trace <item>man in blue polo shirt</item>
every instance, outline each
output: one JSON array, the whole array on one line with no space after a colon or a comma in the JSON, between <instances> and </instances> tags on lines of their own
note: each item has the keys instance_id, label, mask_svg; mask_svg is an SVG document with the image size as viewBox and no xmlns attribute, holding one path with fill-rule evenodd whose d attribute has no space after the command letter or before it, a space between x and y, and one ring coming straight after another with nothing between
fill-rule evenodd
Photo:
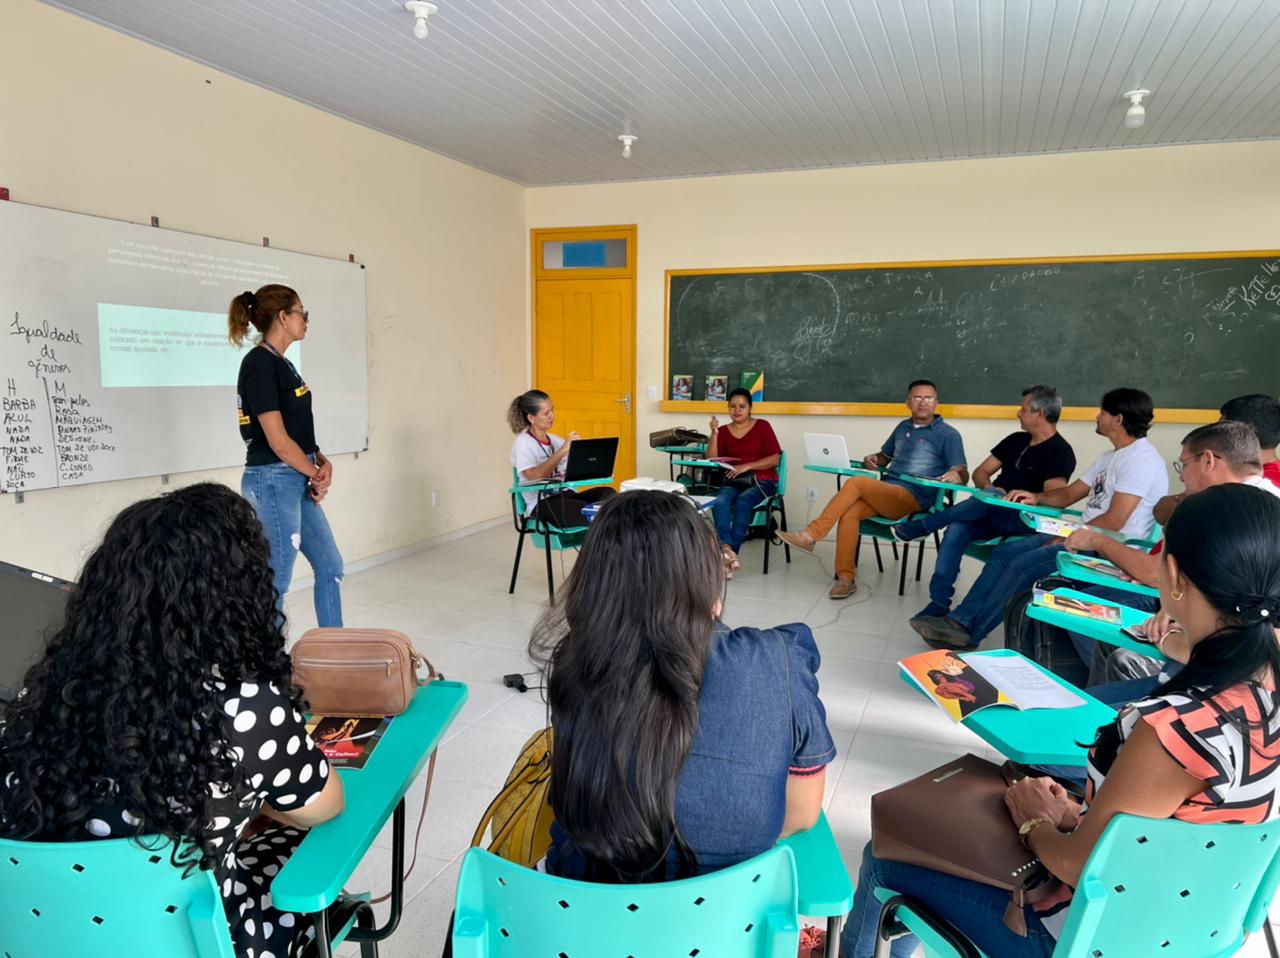
<instances>
[{"instance_id":1,"label":"man in blue polo shirt","mask_svg":"<svg viewBox=\"0 0 1280 958\"><path fill-rule=\"evenodd\" d=\"M778 535L793 547L809 553L838 523L835 566L836 580L829 593L831 599L845 599L856 592L856 553L862 519L877 515L894 520L930 508L936 497L936 490L900 479L902 475L923 476L961 484L968 482L968 471L961 436L935 412L938 398L934 383L921 379L909 384L906 405L911 415L898 424L878 452L863 459L865 468L886 468L883 479L861 476L850 477L817 518L799 533L782 532Z\"/></svg>"}]
</instances>

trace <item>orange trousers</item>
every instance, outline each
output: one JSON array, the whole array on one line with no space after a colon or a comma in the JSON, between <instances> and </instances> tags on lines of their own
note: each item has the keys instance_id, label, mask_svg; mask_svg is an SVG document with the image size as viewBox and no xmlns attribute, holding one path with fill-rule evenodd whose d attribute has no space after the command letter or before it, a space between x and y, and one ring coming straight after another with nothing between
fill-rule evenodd
<instances>
[{"instance_id":1,"label":"orange trousers","mask_svg":"<svg viewBox=\"0 0 1280 958\"><path fill-rule=\"evenodd\" d=\"M835 571L838 578L845 581L854 581L856 577L856 555L860 534L860 521L871 516L898 519L920 510L919 503L909 491L901 486L864 476L855 476L849 478L820 514L806 527L805 532L816 541L822 540L838 522L836 546Z\"/></svg>"}]
</instances>

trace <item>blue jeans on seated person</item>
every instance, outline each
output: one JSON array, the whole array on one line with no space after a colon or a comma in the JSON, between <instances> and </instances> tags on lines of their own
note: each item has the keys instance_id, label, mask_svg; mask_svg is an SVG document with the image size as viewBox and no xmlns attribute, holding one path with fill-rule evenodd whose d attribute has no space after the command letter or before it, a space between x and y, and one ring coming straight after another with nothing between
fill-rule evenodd
<instances>
[{"instance_id":1,"label":"blue jeans on seated person","mask_svg":"<svg viewBox=\"0 0 1280 958\"><path fill-rule=\"evenodd\" d=\"M322 508L307 493L308 478L283 462L266 465L247 466L242 477L241 492L260 518L270 549L270 561L277 593L277 608L283 611L283 599L289 589L297 554L300 550L311 565L314 576L313 596L318 627L342 628L340 584L344 573L343 561Z\"/></svg>"},{"instance_id":2,"label":"blue jeans on seated person","mask_svg":"<svg viewBox=\"0 0 1280 958\"><path fill-rule=\"evenodd\" d=\"M1030 907L1024 908L1028 933L1026 939L1016 935L1004 925L1004 915L1010 901L1009 892L925 868L874 858L869 842L864 850L852 908L841 936L840 958L872 958L881 903L874 895L875 888L888 888L917 899L962 932L987 956L1004 958L1049 958L1057 944ZM896 939L891 946L891 958L910 958L920 943L916 936L908 934Z\"/></svg>"},{"instance_id":3,"label":"blue jeans on seated person","mask_svg":"<svg viewBox=\"0 0 1280 958\"><path fill-rule=\"evenodd\" d=\"M1032 586L1035 582L1056 572L1056 556L1063 548L1061 539L1041 534L1034 534L1025 538L1003 543L993 551L979 577L960 606L950 613L950 618L969 632L972 646L976 646L1002 622L1008 599Z\"/></svg>"},{"instance_id":4,"label":"blue jeans on seated person","mask_svg":"<svg viewBox=\"0 0 1280 958\"><path fill-rule=\"evenodd\" d=\"M1005 536L1012 537L1029 535L1031 530L1023 523L1017 510L989 504L971 496L958 504L899 524L898 529L903 538L914 539L948 528L938 550L934 572L929 582L930 604L917 615L928 616L943 616L950 610L957 577L967 548L974 542Z\"/></svg>"},{"instance_id":5,"label":"blue jeans on seated person","mask_svg":"<svg viewBox=\"0 0 1280 958\"><path fill-rule=\"evenodd\" d=\"M766 498L776 493L778 483L771 481L757 481L745 489L725 483L709 507L712 513L716 530L721 542L738 552L747 537L753 512Z\"/></svg>"}]
</instances>

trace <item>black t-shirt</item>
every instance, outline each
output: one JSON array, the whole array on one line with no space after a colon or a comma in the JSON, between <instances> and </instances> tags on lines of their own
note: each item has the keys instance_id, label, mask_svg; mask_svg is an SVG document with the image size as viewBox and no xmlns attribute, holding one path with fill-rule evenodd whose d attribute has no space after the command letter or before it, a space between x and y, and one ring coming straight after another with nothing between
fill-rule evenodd
<instances>
[{"instance_id":1,"label":"black t-shirt","mask_svg":"<svg viewBox=\"0 0 1280 958\"><path fill-rule=\"evenodd\" d=\"M1053 478L1062 478L1069 481L1076 468L1076 460L1072 446L1057 432L1045 442L1032 446L1030 433L1018 432L1003 438L990 453L1002 463L999 473L994 477L993 484L1004 491L1021 490L1032 492L1042 492L1046 481Z\"/></svg>"},{"instance_id":2,"label":"black t-shirt","mask_svg":"<svg viewBox=\"0 0 1280 958\"><path fill-rule=\"evenodd\" d=\"M293 364L264 346L258 346L247 353L240 366L237 387L237 401L241 436L246 444L246 466L255 466L280 462L279 458L270 448L258 418L263 412L280 412L287 435L308 455L318 450L315 438L310 390Z\"/></svg>"}]
</instances>

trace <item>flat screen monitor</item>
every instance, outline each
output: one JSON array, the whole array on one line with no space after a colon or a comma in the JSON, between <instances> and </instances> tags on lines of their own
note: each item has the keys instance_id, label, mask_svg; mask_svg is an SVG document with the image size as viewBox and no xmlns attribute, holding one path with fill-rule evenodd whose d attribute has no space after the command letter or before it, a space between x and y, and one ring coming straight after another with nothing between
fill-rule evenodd
<instances>
[{"instance_id":1,"label":"flat screen monitor","mask_svg":"<svg viewBox=\"0 0 1280 958\"><path fill-rule=\"evenodd\" d=\"M74 585L64 580L0 561L0 609L4 610L0 624L0 702L12 701L20 690L25 672L41 657L48 638L61 623L69 595Z\"/></svg>"}]
</instances>

